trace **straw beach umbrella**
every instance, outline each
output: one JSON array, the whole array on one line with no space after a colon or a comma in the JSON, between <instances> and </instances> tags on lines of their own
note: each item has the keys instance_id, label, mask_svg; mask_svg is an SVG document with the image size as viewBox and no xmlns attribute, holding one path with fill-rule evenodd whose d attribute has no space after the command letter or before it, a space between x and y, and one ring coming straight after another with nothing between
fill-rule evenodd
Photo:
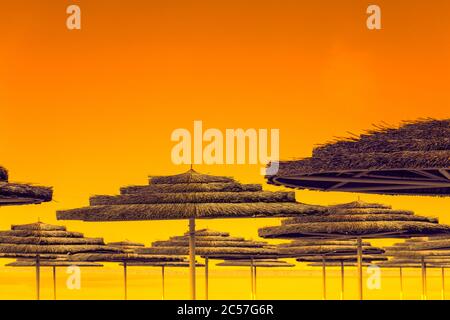
<instances>
[{"instance_id":1,"label":"straw beach umbrella","mask_svg":"<svg viewBox=\"0 0 450 320\"><path fill-rule=\"evenodd\" d=\"M40 267L52 267L53 285L53 297L55 301L57 298L56 273L56 268L61 267L69 267L73 266L80 267L101 267L104 265L90 262L80 262L82 261L76 263L65 260L58 259L50 260L42 260L42 258L39 262ZM36 260L25 259L21 258L14 262L4 265L10 267L35 267L38 265Z\"/></svg>"},{"instance_id":2,"label":"straw beach umbrella","mask_svg":"<svg viewBox=\"0 0 450 320\"><path fill-rule=\"evenodd\" d=\"M335 141L315 148L312 157L299 160L279 162L279 171L274 175L267 176L268 182L272 184L296 188L329 191L359 192L363 193L417 195L435 195L446 196L450 195L450 119L440 120L426 119L413 122L404 122L399 128L379 127L359 136Z\"/></svg>"},{"instance_id":3,"label":"straw beach umbrella","mask_svg":"<svg viewBox=\"0 0 450 320\"><path fill-rule=\"evenodd\" d=\"M422 261L417 259L399 259L394 259L387 261L381 262L377 265L382 268L394 268L399 270L400 288L400 296L402 300L404 298L403 287L403 269L410 268L417 269L421 269L422 295L422 299L425 300L427 299L427 275L426 268L437 268L441 269L441 297L443 301L445 298L445 268L450 267L450 259L434 259L427 262L427 260Z\"/></svg>"},{"instance_id":4,"label":"straw beach umbrella","mask_svg":"<svg viewBox=\"0 0 450 320\"><path fill-rule=\"evenodd\" d=\"M9 179L7 170L0 166L0 206L19 205L35 204L39 204L43 202L48 202L52 200L52 195L53 193L52 188L48 187L36 186L28 184L13 183L9 182L8 177Z\"/></svg>"},{"instance_id":5,"label":"straw beach umbrella","mask_svg":"<svg viewBox=\"0 0 450 320\"><path fill-rule=\"evenodd\" d=\"M357 244L355 240L327 240L304 239L278 245L278 250L281 255L297 258L298 262L322 262L322 277L323 299L326 300L326 266L329 261L341 262L341 300L344 296L344 262L353 261L357 261ZM380 248L372 247L370 243L364 242L362 245L362 257L363 261L370 261L380 259L379 255L385 252Z\"/></svg>"},{"instance_id":6,"label":"straw beach umbrella","mask_svg":"<svg viewBox=\"0 0 450 320\"><path fill-rule=\"evenodd\" d=\"M237 260L244 259L253 260L271 258L277 258L279 255L275 247L271 246L266 242L247 240L241 237L231 237L229 233L225 232L215 231L207 229L203 229L195 232L196 254L205 259L205 299L208 299L209 293L209 259L227 260ZM139 253L154 254L172 254L185 255L189 253L189 234L172 237L166 241L157 241L153 242L151 247L138 250Z\"/></svg>"},{"instance_id":7,"label":"straw beach umbrella","mask_svg":"<svg viewBox=\"0 0 450 320\"><path fill-rule=\"evenodd\" d=\"M41 222L21 225L13 225L9 231L0 231L0 253L2 258L31 258L35 260L36 272L36 295L38 300L40 296L40 259L54 259L64 257L71 254L90 252L121 252L121 250L113 247L106 246L101 238L86 238L80 233L67 231L64 226L46 224Z\"/></svg>"},{"instance_id":8,"label":"straw beach umbrella","mask_svg":"<svg viewBox=\"0 0 450 320\"><path fill-rule=\"evenodd\" d=\"M266 238L276 238L293 239L298 238L333 239L357 239L358 273L358 285L359 298L363 299L362 276L362 238L406 238L410 237L440 234L450 234L450 226L442 225L438 223L437 219L414 215L411 211L407 211L393 210L388 206L377 204L372 204L359 201L340 205L330 206L328 214L317 214L294 218L285 220L281 226L267 227L259 229L259 236Z\"/></svg>"},{"instance_id":9,"label":"straw beach umbrella","mask_svg":"<svg viewBox=\"0 0 450 320\"><path fill-rule=\"evenodd\" d=\"M253 300L256 300L257 290L257 268L288 268L293 267L296 265L281 260L275 259L260 259L256 260L226 260L222 262L217 264L217 266L230 267L250 267L251 279L251 295Z\"/></svg>"},{"instance_id":10,"label":"straw beach umbrella","mask_svg":"<svg viewBox=\"0 0 450 320\"><path fill-rule=\"evenodd\" d=\"M253 184L241 184L229 177L207 175L191 170L180 175L150 177L149 185L125 187L121 189L121 195L115 196L95 196L90 199L90 206L84 208L60 211L57 212L57 219L92 221L120 221L189 219L189 236L190 276L191 298L195 300L195 219L230 218L273 217L293 216L325 211L323 207L300 204L295 201L295 194L291 192L274 192L262 191L261 185Z\"/></svg>"},{"instance_id":11,"label":"straw beach umbrella","mask_svg":"<svg viewBox=\"0 0 450 320\"><path fill-rule=\"evenodd\" d=\"M408 240L403 243L399 243L387 248L386 249L386 255L393 257L393 259L383 264L386 267L399 267L403 264L421 268L422 274L422 298L425 299L427 295L426 290L426 269L431 266L436 267L441 267L442 279L442 295L444 298L444 287L445 265L450 263L450 238L446 237L437 237L437 239L431 238L426 239L422 238Z\"/></svg>"}]
</instances>

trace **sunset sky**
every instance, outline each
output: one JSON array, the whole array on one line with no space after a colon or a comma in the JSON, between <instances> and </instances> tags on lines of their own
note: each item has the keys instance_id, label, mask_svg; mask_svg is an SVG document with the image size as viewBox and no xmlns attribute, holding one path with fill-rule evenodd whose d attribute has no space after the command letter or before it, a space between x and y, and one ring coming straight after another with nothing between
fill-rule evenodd
<instances>
[{"instance_id":1,"label":"sunset sky","mask_svg":"<svg viewBox=\"0 0 450 320\"><path fill-rule=\"evenodd\" d=\"M88 205L89 197L96 194L116 194L121 186L147 183L147 175L179 174L190 167L172 165L170 135L177 127L192 130L193 120L202 120L205 128L279 128L281 159L289 159L309 156L314 145L353 133L358 134L378 123L397 125L403 120L412 120L422 117L450 118L450 2L446 0L347 1L241 0L190 1L174 0L97 0L93 1L57 0L2 0L0 12L0 165L9 169L11 181L35 183L54 187L54 201L42 206L0 207L0 229L9 229L11 224L29 223L38 220L67 225L69 229L113 241L126 239L147 243L185 232L187 221L96 223L56 221L55 211ZM297 201L324 205L360 199L391 204L398 209L410 209L427 216L438 216L443 223L450 223L450 198L366 195L297 191ZM198 227L207 227L253 238L257 238L257 228L280 223L277 219L198 221ZM202 166L195 169L205 173L233 176L241 182L265 183L258 165ZM382 11L382 30L368 30L366 9L369 4L378 4ZM81 30L67 30L66 25L66 7L77 3L81 9Z\"/></svg>"}]
</instances>

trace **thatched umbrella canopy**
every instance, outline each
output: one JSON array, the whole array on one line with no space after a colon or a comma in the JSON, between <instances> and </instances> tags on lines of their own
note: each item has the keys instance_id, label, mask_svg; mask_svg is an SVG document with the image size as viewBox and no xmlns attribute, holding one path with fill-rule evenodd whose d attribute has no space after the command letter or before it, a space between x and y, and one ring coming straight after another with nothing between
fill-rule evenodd
<instances>
[{"instance_id":1,"label":"thatched umbrella canopy","mask_svg":"<svg viewBox=\"0 0 450 320\"><path fill-rule=\"evenodd\" d=\"M65 226L52 225L40 222L21 225L13 225L9 231L0 231L0 257L5 258L31 258L35 260L36 266L36 285L37 299L40 299L40 259L53 259L67 256L73 254L81 254L93 252L110 253L119 253L123 250L108 246L106 246L101 238L86 238L80 233L67 231Z\"/></svg>"},{"instance_id":2,"label":"thatched umbrella canopy","mask_svg":"<svg viewBox=\"0 0 450 320\"><path fill-rule=\"evenodd\" d=\"M51 187L44 187L27 184L13 183L9 182L8 177L8 173L6 169L0 166L0 206L15 205L38 204L51 201L53 192Z\"/></svg>"},{"instance_id":3,"label":"thatched umbrella canopy","mask_svg":"<svg viewBox=\"0 0 450 320\"><path fill-rule=\"evenodd\" d=\"M264 268L286 268L295 267L295 264L289 263L281 260L275 259L259 259L257 260L226 260L222 262L217 264L217 266L228 267L250 267L251 275L251 298L256 301L257 291L257 267Z\"/></svg>"},{"instance_id":4,"label":"thatched umbrella canopy","mask_svg":"<svg viewBox=\"0 0 450 320\"><path fill-rule=\"evenodd\" d=\"M442 295L444 298L444 286L445 266L450 263L450 244L449 237L442 236L435 238L428 238L410 239L402 243L396 244L390 247L386 248L386 255L393 257L393 259L384 263L383 266L388 267L400 267L402 264L404 268L408 266L421 268L422 274L422 298L426 300L427 294L426 271L428 267L441 267L442 279Z\"/></svg>"},{"instance_id":5,"label":"thatched umbrella canopy","mask_svg":"<svg viewBox=\"0 0 450 320\"><path fill-rule=\"evenodd\" d=\"M56 274L56 267L68 267L72 266L81 267L102 267L103 265L98 263L86 262L80 261L76 263L67 260L57 259L52 259L46 260L42 259L38 262L40 267L51 267L53 274L53 296L54 300L57 300ZM37 265L36 260L25 259L21 258L11 263L4 265L10 267L36 267Z\"/></svg>"},{"instance_id":6,"label":"thatched umbrella canopy","mask_svg":"<svg viewBox=\"0 0 450 320\"><path fill-rule=\"evenodd\" d=\"M281 226L267 227L259 229L259 235L264 238L276 238L293 239L300 238L323 239L357 239L359 296L362 300L362 255L363 253L362 238L405 238L417 236L424 236L442 234L450 234L450 226L439 224L437 219L418 216L409 211L393 210L388 206L357 201L341 205L337 205L329 207L329 211L324 214L316 214L308 216L292 218L285 221Z\"/></svg>"},{"instance_id":7,"label":"thatched umbrella canopy","mask_svg":"<svg viewBox=\"0 0 450 320\"><path fill-rule=\"evenodd\" d=\"M248 240L238 237L232 237L229 233L205 229L195 232L196 253L205 259L205 296L208 300L209 290L209 259L230 260L240 260L244 259L251 260L273 258L279 257L279 254L275 247L271 246L266 242ZM157 241L153 242L151 247L142 249L138 249L138 253L153 254L166 254L185 255L189 254L189 234L187 232L182 236L171 237L168 241Z\"/></svg>"},{"instance_id":8,"label":"thatched umbrella canopy","mask_svg":"<svg viewBox=\"0 0 450 320\"><path fill-rule=\"evenodd\" d=\"M450 119L440 120L426 119L414 122L405 122L398 128L379 127L357 137L352 137L331 142L320 146L314 149L312 157L297 160L280 162L278 172L274 175L267 176L268 183L295 188L328 191L337 191L388 194L423 195L450 195Z\"/></svg>"},{"instance_id":9,"label":"thatched umbrella canopy","mask_svg":"<svg viewBox=\"0 0 450 320\"><path fill-rule=\"evenodd\" d=\"M255 184L242 184L230 177L206 175L197 172L192 169L184 173L171 176L162 176L150 177L149 185L124 187L119 196L95 196L90 199L90 206L84 208L60 211L57 212L57 219L92 221L121 221L189 219L190 259L191 263L190 272L191 298L195 300L195 219L267 217L284 217L315 213L324 211L324 207L306 205L296 202L294 192L273 192L263 191L261 185Z\"/></svg>"},{"instance_id":10,"label":"thatched umbrella canopy","mask_svg":"<svg viewBox=\"0 0 450 320\"><path fill-rule=\"evenodd\" d=\"M326 300L326 267L328 261L337 261L341 262L341 299L344 299L344 261L357 261L357 242L354 240L329 240L323 239L319 240L313 239L301 239L288 243L277 245L278 251L281 255L296 258L300 262L322 262L322 277L323 299ZM372 247L370 243L365 242L361 244L362 256L362 261L367 261L369 257L373 260L377 259L380 254L384 253L383 249L375 247Z\"/></svg>"}]
</instances>

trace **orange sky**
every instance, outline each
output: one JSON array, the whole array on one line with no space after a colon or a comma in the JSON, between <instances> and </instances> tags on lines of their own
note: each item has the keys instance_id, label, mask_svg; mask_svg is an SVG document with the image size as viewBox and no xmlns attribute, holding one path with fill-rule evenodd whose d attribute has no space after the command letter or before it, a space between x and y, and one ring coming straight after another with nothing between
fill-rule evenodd
<instances>
[{"instance_id":1,"label":"orange sky","mask_svg":"<svg viewBox=\"0 0 450 320\"><path fill-rule=\"evenodd\" d=\"M382 121L391 124L420 117L450 117L450 2L409 0L383 1L324 1L265 0L251 1L100 0L92 1L45 0L36 1L15 0L1 2L0 18L0 164L9 169L12 180L55 186L54 202L44 205L1 209L0 229L7 229L14 223L32 222L38 218L48 223L55 223L55 210L86 205L90 194L115 194L122 185L147 183L147 174L171 174L188 169L172 165L170 134L176 128L192 128L192 120L202 120L206 128L280 128L281 159L308 156L313 146L349 132L358 133ZM80 222L60 222L89 236L104 236L108 241L126 238L147 243L186 231L186 222L175 221L92 224ZM411 209L422 214L439 216L442 222L450 223L449 198L409 197L394 197L363 195L362 199L390 203L398 208ZM278 223L277 219L258 221L250 219L242 222L228 220L199 222L200 227L207 226L253 237L257 235L257 227ZM242 182L263 182L258 166L201 166L196 169L207 173L233 175ZM325 204L354 200L358 195L299 191L296 198L303 202ZM66 7L74 3L80 5L82 12L82 31L68 31L65 25ZM382 31L368 31L365 24L367 6L373 3L380 5L382 12Z\"/></svg>"}]
</instances>

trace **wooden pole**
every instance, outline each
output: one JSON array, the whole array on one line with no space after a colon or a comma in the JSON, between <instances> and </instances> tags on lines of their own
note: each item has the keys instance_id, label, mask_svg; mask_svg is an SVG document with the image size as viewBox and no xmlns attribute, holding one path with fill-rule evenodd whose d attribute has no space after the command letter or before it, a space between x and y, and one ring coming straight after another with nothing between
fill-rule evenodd
<instances>
[{"instance_id":1,"label":"wooden pole","mask_svg":"<svg viewBox=\"0 0 450 320\"><path fill-rule=\"evenodd\" d=\"M254 264L253 258L251 258L251 264L250 268L251 278L251 300L254 300L255 299L254 292L254 274L253 270Z\"/></svg>"},{"instance_id":2,"label":"wooden pole","mask_svg":"<svg viewBox=\"0 0 450 320\"><path fill-rule=\"evenodd\" d=\"M403 282L403 274L402 267L399 268L400 285L400 299L403 300L404 300Z\"/></svg>"},{"instance_id":3,"label":"wooden pole","mask_svg":"<svg viewBox=\"0 0 450 320\"><path fill-rule=\"evenodd\" d=\"M196 283L195 256L195 218L190 218L189 221L189 258L190 280L190 292L191 300L196 300Z\"/></svg>"},{"instance_id":4,"label":"wooden pole","mask_svg":"<svg viewBox=\"0 0 450 320\"><path fill-rule=\"evenodd\" d=\"M345 282L344 273L344 261L341 261L341 294L340 296L341 300L344 300L344 280Z\"/></svg>"},{"instance_id":5,"label":"wooden pole","mask_svg":"<svg viewBox=\"0 0 450 320\"><path fill-rule=\"evenodd\" d=\"M208 300L209 298L209 258L207 257L205 257L205 300Z\"/></svg>"},{"instance_id":6,"label":"wooden pole","mask_svg":"<svg viewBox=\"0 0 450 320\"><path fill-rule=\"evenodd\" d=\"M124 277L124 299L126 300L128 299L127 286L127 263L125 262L123 263Z\"/></svg>"},{"instance_id":7,"label":"wooden pole","mask_svg":"<svg viewBox=\"0 0 450 320\"><path fill-rule=\"evenodd\" d=\"M442 283L441 298L443 300L445 300L445 269L443 266L441 269L441 285Z\"/></svg>"},{"instance_id":8,"label":"wooden pole","mask_svg":"<svg viewBox=\"0 0 450 320\"><path fill-rule=\"evenodd\" d=\"M421 258L421 262L422 280L422 300L426 300L427 298L426 278L426 264L424 260L424 257Z\"/></svg>"},{"instance_id":9,"label":"wooden pole","mask_svg":"<svg viewBox=\"0 0 450 320\"><path fill-rule=\"evenodd\" d=\"M40 300L40 255L37 255L36 258L36 299L39 300Z\"/></svg>"},{"instance_id":10,"label":"wooden pole","mask_svg":"<svg viewBox=\"0 0 450 320\"><path fill-rule=\"evenodd\" d=\"M162 280L162 300L165 300L165 268L163 265L161 270Z\"/></svg>"},{"instance_id":11,"label":"wooden pole","mask_svg":"<svg viewBox=\"0 0 450 320\"><path fill-rule=\"evenodd\" d=\"M254 299L257 300L257 269L256 271L257 267L255 266L253 267L254 279Z\"/></svg>"},{"instance_id":12,"label":"wooden pole","mask_svg":"<svg viewBox=\"0 0 450 320\"><path fill-rule=\"evenodd\" d=\"M53 266L53 286L54 300L57 300L56 285L56 268L57 267Z\"/></svg>"},{"instance_id":13,"label":"wooden pole","mask_svg":"<svg viewBox=\"0 0 450 320\"><path fill-rule=\"evenodd\" d=\"M357 264L358 272L357 270L358 276L358 286L359 300L363 300L363 281L362 262L362 241L361 237L358 237L357 240Z\"/></svg>"},{"instance_id":14,"label":"wooden pole","mask_svg":"<svg viewBox=\"0 0 450 320\"><path fill-rule=\"evenodd\" d=\"M328 299L326 297L326 263L325 256L322 256L322 284L323 296L323 300L324 300Z\"/></svg>"}]
</instances>

